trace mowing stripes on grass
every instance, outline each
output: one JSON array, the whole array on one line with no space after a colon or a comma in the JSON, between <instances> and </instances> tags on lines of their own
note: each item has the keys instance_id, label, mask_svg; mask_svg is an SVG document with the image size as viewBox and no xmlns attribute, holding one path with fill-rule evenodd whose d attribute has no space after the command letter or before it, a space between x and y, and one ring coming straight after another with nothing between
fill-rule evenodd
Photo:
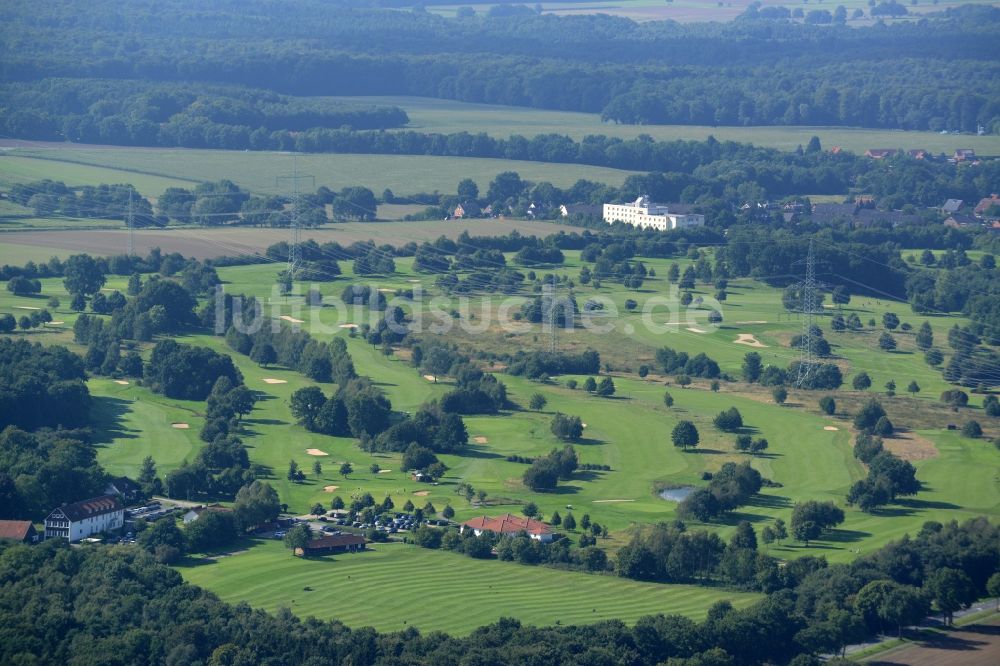
<instances>
[{"instance_id":1,"label":"mowing stripes on grass","mask_svg":"<svg viewBox=\"0 0 1000 666\"><path fill-rule=\"evenodd\" d=\"M427 550L402 544L375 544L372 551L306 560L291 556L279 541L265 542L235 556L179 568L187 581L206 587L232 603L241 601L272 611L286 606L299 616L340 620L353 627L370 625L383 632L414 626L423 631L442 630L459 636L506 615L516 617L528 625L585 624L611 618L631 622L646 614L677 613L700 620L713 602L727 598L738 608L750 604L758 595L686 585L645 584L610 576L591 575L496 561L476 560L451 553Z\"/></svg>"}]
</instances>

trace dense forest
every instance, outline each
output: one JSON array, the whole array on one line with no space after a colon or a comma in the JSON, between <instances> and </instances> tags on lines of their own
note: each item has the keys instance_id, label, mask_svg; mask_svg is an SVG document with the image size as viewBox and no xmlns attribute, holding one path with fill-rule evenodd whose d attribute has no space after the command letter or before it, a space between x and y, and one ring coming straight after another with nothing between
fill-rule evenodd
<instances>
[{"instance_id":1,"label":"dense forest","mask_svg":"<svg viewBox=\"0 0 1000 666\"><path fill-rule=\"evenodd\" d=\"M32 92L45 90L44 78L63 77L86 79L83 88L111 86L94 79L233 84L298 96L349 95L411 95L597 113L614 122L726 125L848 125L889 128L1000 132L1000 99L993 83L999 75L995 29L1000 9L970 5L920 20L858 28L749 18L725 24L680 25L670 21L642 23L601 15L558 17L527 11L449 19L423 11L353 8L311 0L293 4L215 2L208 11L177 1L134 0L124 12L119 2L64 0L41 6L10 5L0 10L1 80L35 84L8 88L5 94L34 99L36 106L7 114L6 132L27 137L68 103ZM236 114L249 117L261 112L273 124L324 126L316 106L296 100L261 101ZM114 103L103 109L73 112L87 118L104 115L108 123L127 122L128 114L113 113ZM227 102L191 113L200 122L208 115L228 115ZM398 120L397 114L372 113L368 121ZM274 110L289 105L302 111Z\"/></svg>"},{"instance_id":2,"label":"dense forest","mask_svg":"<svg viewBox=\"0 0 1000 666\"><path fill-rule=\"evenodd\" d=\"M6 131L12 135L69 140L74 142L128 145L196 146L236 149L264 147L274 131L296 132L316 128L368 130L402 127L409 121L406 113L397 107L354 104L318 98L298 98L240 86L164 83L134 80L86 79L46 79L38 82L0 84L0 108L9 109L14 117L6 122Z\"/></svg>"}]
</instances>

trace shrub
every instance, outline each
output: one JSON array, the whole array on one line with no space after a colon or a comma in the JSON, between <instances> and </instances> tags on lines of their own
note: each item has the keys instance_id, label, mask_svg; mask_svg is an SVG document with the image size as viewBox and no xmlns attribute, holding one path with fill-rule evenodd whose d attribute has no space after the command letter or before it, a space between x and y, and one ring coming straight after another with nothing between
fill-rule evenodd
<instances>
[{"instance_id":1,"label":"shrub","mask_svg":"<svg viewBox=\"0 0 1000 666\"><path fill-rule=\"evenodd\" d=\"M962 435L968 438L980 438L983 433L981 426L976 420L969 420L962 426Z\"/></svg>"},{"instance_id":2,"label":"shrub","mask_svg":"<svg viewBox=\"0 0 1000 666\"><path fill-rule=\"evenodd\" d=\"M732 407L719 413L713 420L714 425L720 430L727 432L734 432L743 426L743 422L741 414L735 407Z\"/></svg>"}]
</instances>

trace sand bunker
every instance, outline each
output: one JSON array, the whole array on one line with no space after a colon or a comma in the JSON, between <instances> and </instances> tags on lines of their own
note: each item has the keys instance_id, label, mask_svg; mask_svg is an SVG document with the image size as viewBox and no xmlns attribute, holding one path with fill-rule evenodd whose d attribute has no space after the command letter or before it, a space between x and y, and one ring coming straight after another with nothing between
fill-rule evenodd
<instances>
[{"instance_id":1,"label":"sand bunker","mask_svg":"<svg viewBox=\"0 0 1000 666\"><path fill-rule=\"evenodd\" d=\"M280 318L282 320L297 324L304 323L304 320L297 319L292 317L288 315L281 315Z\"/></svg>"},{"instance_id":2,"label":"sand bunker","mask_svg":"<svg viewBox=\"0 0 1000 666\"><path fill-rule=\"evenodd\" d=\"M347 323L349 324L343 324L339 325L339 328L346 329L357 329L359 325Z\"/></svg>"},{"instance_id":3,"label":"sand bunker","mask_svg":"<svg viewBox=\"0 0 1000 666\"><path fill-rule=\"evenodd\" d=\"M614 503L629 502L633 502L637 500L631 499L605 499L603 500L594 500L593 503Z\"/></svg>"},{"instance_id":4,"label":"sand bunker","mask_svg":"<svg viewBox=\"0 0 1000 666\"><path fill-rule=\"evenodd\" d=\"M190 427L191 426L187 423L177 422L171 424L171 427L177 429L189 429Z\"/></svg>"},{"instance_id":5,"label":"sand bunker","mask_svg":"<svg viewBox=\"0 0 1000 666\"><path fill-rule=\"evenodd\" d=\"M418 283L418 285L421 281L418 279L410 279L406 281L410 283Z\"/></svg>"},{"instance_id":6,"label":"sand bunker","mask_svg":"<svg viewBox=\"0 0 1000 666\"><path fill-rule=\"evenodd\" d=\"M484 436L475 436L474 438L473 436L473 441L478 444L487 444L488 442L488 438Z\"/></svg>"},{"instance_id":7,"label":"sand bunker","mask_svg":"<svg viewBox=\"0 0 1000 666\"><path fill-rule=\"evenodd\" d=\"M422 497L430 495L429 491L424 490L422 491L414 491L413 495Z\"/></svg>"},{"instance_id":8,"label":"sand bunker","mask_svg":"<svg viewBox=\"0 0 1000 666\"><path fill-rule=\"evenodd\" d=\"M287 380L280 379L274 378L263 378L262 381L268 384L286 384Z\"/></svg>"},{"instance_id":9,"label":"sand bunker","mask_svg":"<svg viewBox=\"0 0 1000 666\"><path fill-rule=\"evenodd\" d=\"M586 423L581 423L582 428L584 428L584 429L588 427L588 424Z\"/></svg>"},{"instance_id":10,"label":"sand bunker","mask_svg":"<svg viewBox=\"0 0 1000 666\"><path fill-rule=\"evenodd\" d=\"M325 492L331 493L339 489L339 486L335 485L329 485L324 487L324 492Z\"/></svg>"},{"instance_id":11,"label":"sand bunker","mask_svg":"<svg viewBox=\"0 0 1000 666\"><path fill-rule=\"evenodd\" d=\"M696 327L687 327L686 330L695 333L704 334L708 332L704 330Z\"/></svg>"},{"instance_id":12,"label":"sand bunker","mask_svg":"<svg viewBox=\"0 0 1000 666\"><path fill-rule=\"evenodd\" d=\"M753 347L766 347L768 346L758 341L753 334L740 333L734 343L737 344L742 344Z\"/></svg>"},{"instance_id":13,"label":"sand bunker","mask_svg":"<svg viewBox=\"0 0 1000 666\"><path fill-rule=\"evenodd\" d=\"M56 325L62 325L66 322L62 321L52 321L47 323L47 325L55 326Z\"/></svg>"},{"instance_id":14,"label":"sand bunker","mask_svg":"<svg viewBox=\"0 0 1000 666\"><path fill-rule=\"evenodd\" d=\"M434 382L438 379L433 375L423 375L423 378L428 381Z\"/></svg>"},{"instance_id":15,"label":"sand bunker","mask_svg":"<svg viewBox=\"0 0 1000 666\"><path fill-rule=\"evenodd\" d=\"M378 472L378 474L384 474L389 473L393 470L389 469L380 469Z\"/></svg>"},{"instance_id":16,"label":"sand bunker","mask_svg":"<svg viewBox=\"0 0 1000 666\"><path fill-rule=\"evenodd\" d=\"M115 383L119 385L127 385L131 384L127 381L125 380L114 380L114 384Z\"/></svg>"},{"instance_id":17,"label":"sand bunker","mask_svg":"<svg viewBox=\"0 0 1000 666\"><path fill-rule=\"evenodd\" d=\"M744 325L751 324L766 324L769 322L762 320L750 320L748 321L739 321L734 323Z\"/></svg>"},{"instance_id":18,"label":"sand bunker","mask_svg":"<svg viewBox=\"0 0 1000 666\"><path fill-rule=\"evenodd\" d=\"M396 289L384 288L380 288L377 290L381 293L395 293Z\"/></svg>"},{"instance_id":19,"label":"sand bunker","mask_svg":"<svg viewBox=\"0 0 1000 666\"><path fill-rule=\"evenodd\" d=\"M328 456L329 454L321 450L312 448L306 450L306 454L313 456Z\"/></svg>"},{"instance_id":20,"label":"sand bunker","mask_svg":"<svg viewBox=\"0 0 1000 666\"><path fill-rule=\"evenodd\" d=\"M40 310L40 308L39 307L27 306L12 306L16 309L29 310Z\"/></svg>"},{"instance_id":21,"label":"sand bunker","mask_svg":"<svg viewBox=\"0 0 1000 666\"><path fill-rule=\"evenodd\" d=\"M838 431L839 429L838 427L832 426L824 426L823 430L828 431Z\"/></svg>"}]
</instances>

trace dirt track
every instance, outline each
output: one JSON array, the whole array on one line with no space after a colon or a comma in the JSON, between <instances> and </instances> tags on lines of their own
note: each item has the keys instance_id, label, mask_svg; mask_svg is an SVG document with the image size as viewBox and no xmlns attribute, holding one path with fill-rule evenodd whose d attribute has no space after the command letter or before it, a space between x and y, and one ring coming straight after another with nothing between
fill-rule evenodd
<instances>
[{"instance_id":1,"label":"dirt track","mask_svg":"<svg viewBox=\"0 0 1000 666\"><path fill-rule=\"evenodd\" d=\"M1000 618L986 624L975 624L943 634L938 638L922 642L885 655L864 663L881 666L975 666L1000 663Z\"/></svg>"},{"instance_id":2,"label":"dirt track","mask_svg":"<svg viewBox=\"0 0 1000 666\"><path fill-rule=\"evenodd\" d=\"M373 240L379 244L404 245L409 242L431 241L441 236L456 238L465 230L472 236L506 235L515 230L524 235L544 236L562 231L573 232L573 228L548 222L547 221L491 220L475 220L408 222L344 223L301 232L303 240L311 238L320 243L334 241L345 245L362 240ZM234 228L179 228L163 230L140 230L135 232L135 251L143 255L155 246L166 252L179 252L185 256L202 259L216 257L260 254L270 245L288 239L289 231L280 229ZM25 245L69 250L101 255L124 253L127 246L127 230L68 230L9 232L0 233L0 243L7 245Z\"/></svg>"}]
</instances>

